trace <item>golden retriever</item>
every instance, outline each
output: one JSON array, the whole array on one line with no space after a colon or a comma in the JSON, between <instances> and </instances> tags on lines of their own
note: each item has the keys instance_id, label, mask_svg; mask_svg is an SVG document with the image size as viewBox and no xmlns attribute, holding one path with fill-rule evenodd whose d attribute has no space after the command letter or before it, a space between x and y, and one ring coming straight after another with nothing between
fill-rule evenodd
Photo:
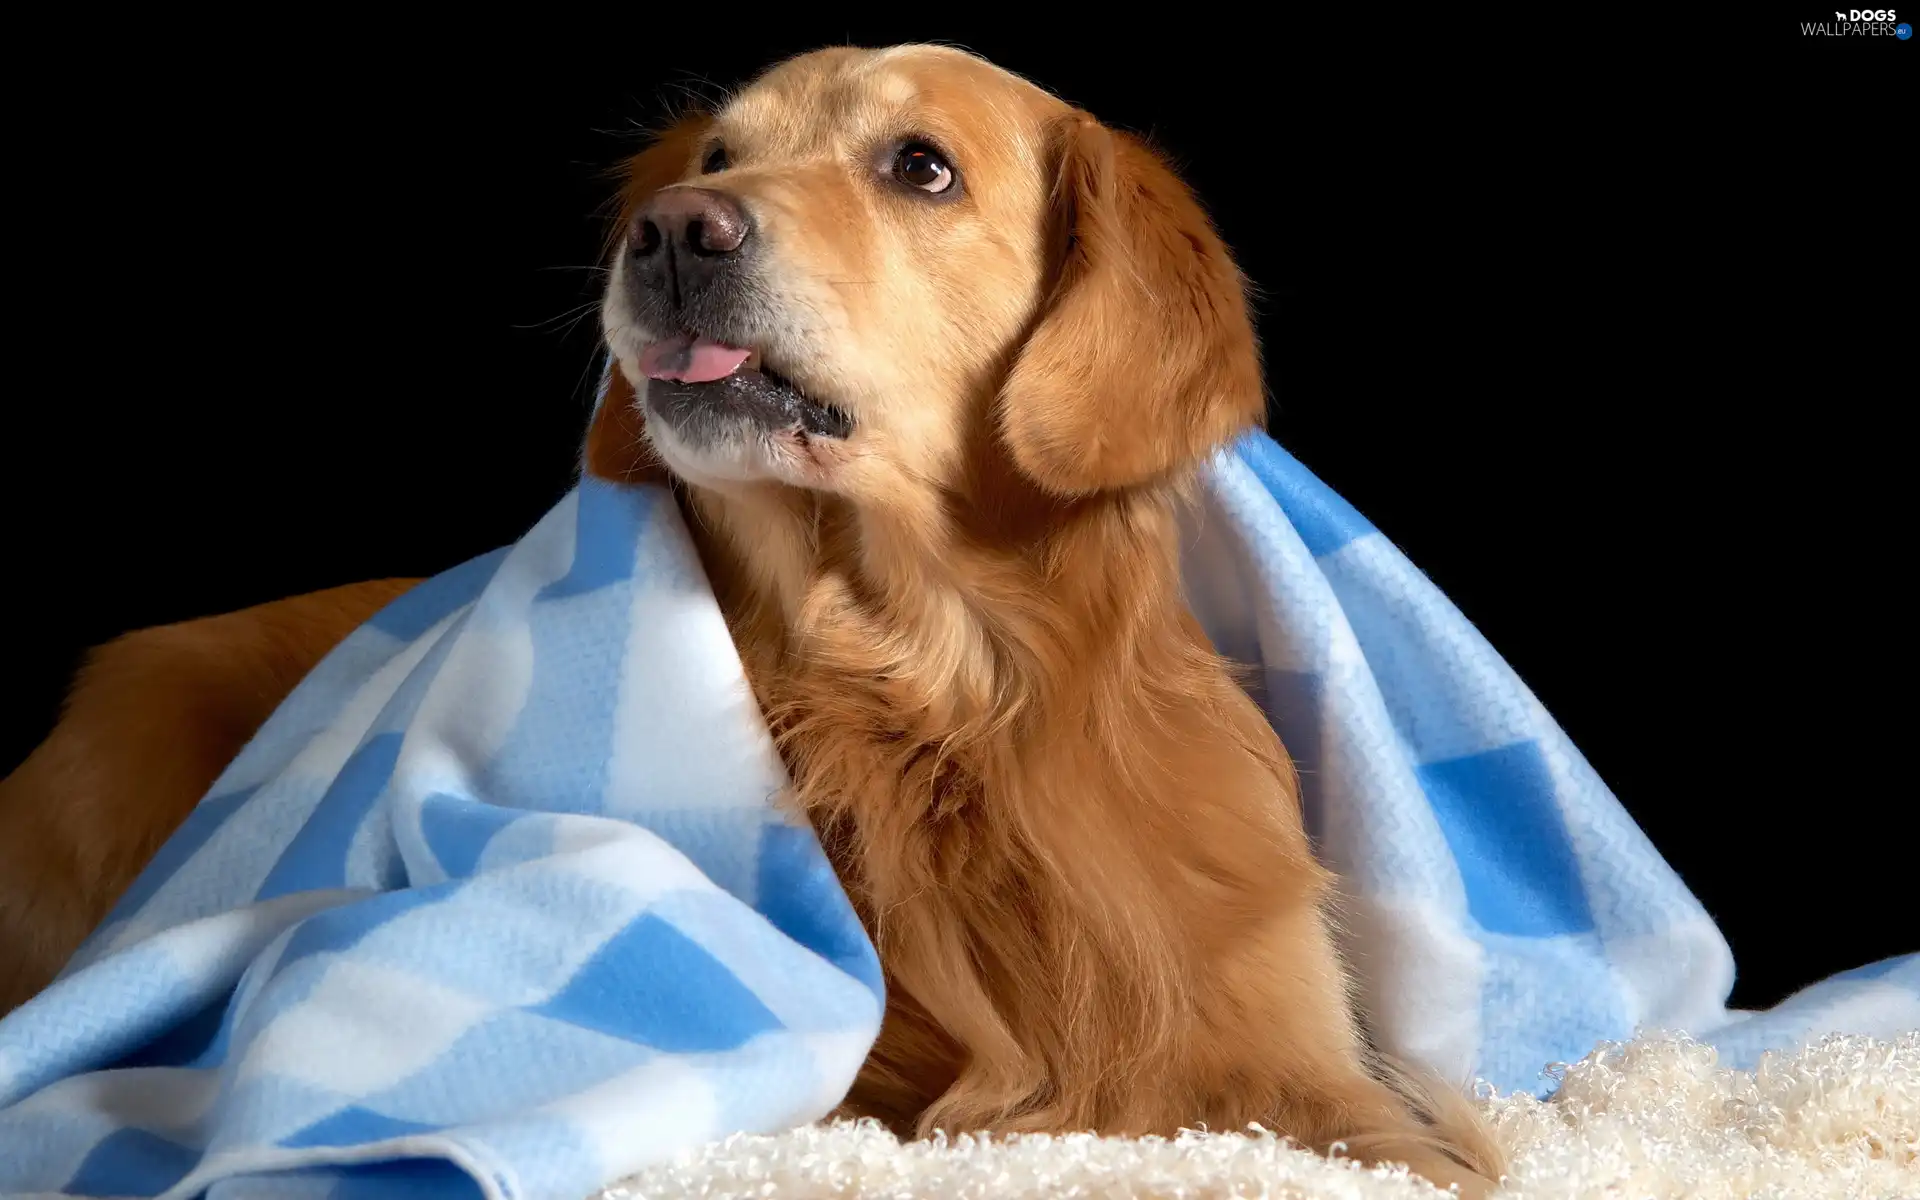
<instances>
[{"instance_id":1,"label":"golden retriever","mask_svg":"<svg viewBox=\"0 0 1920 1200\"><path fill-rule=\"evenodd\" d=\"M1367 1052L1329 927L1334 881L1309 852L1288 755L1182 601L1175 516L1200 462L1263 417L1264 387L1241 274L1192 194L1148 147L1021 79L955 49L826 49L776 66L711 114L683 118L629 165L602 318L618 371L587 440L586 469L617 481L671 477L793 783L791 801L810 816L879 950L889 991L884 1029L844 1107L910 1133L988 1129L1140 1134L1254 1123L1483 1195L1500 1166L1466 1103ZM405 586L388 580L123 637L92 657L54 734L0 789L0 1003L11 1006L45 983L279 699L336 642Z\"/></svg>"}]
</instances>

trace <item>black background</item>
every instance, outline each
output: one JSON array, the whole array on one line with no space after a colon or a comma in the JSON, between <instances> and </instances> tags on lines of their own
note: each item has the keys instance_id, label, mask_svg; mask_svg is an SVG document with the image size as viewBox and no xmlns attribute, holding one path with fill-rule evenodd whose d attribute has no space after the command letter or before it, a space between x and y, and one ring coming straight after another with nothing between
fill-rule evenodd
<instances>
[{"instance_id":1,"label":"black background","mask_svg":"<svg viewBox=\"0 0 1920 1200\"><path fill-rule=\"evenodd\" d=\"M43 735L80 649L124 631L373 576L432 573L516 537L570 486L596 349L593 298L609 169L674 102L715 94L771 60L830 41L957 40L1121 126L1150 133L1183 167L1258 287L1276 436L1406 550L1505 653L1723 925L1742 968L1735 1003L1763 1005L1824 974L1911 948L1914 824L1905 685L1905 446L1900 409L1911 407L1912 207L1890 184L1911 143L1863 86L1912 81L1911 43L1813 44L1770 28L1739 44L1707 37L1656 61L1665 33L1547 27L1492 18L1408 30L1373 19L1257 30L1205 20L1062 32L811 24L784 31L717 13L672 27L630 14L567 30L490 28L280 32L117 27L46 47L41 99L16 113L14 386L3 437L10 641L0 757L10 767Z\"/></svg>"}]
</instances>

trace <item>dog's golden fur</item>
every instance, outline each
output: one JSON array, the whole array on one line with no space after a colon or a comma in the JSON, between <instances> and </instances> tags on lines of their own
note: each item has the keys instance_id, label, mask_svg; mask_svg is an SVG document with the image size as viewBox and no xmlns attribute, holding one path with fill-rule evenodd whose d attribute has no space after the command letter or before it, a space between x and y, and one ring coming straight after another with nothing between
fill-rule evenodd
<instances>
[{"instance_id":1,"label":"dog's golden fur","mask_svg":"<svg viewBox=\"0 0 1920 1200\"><path fill-rule=\"evenodd\" d=\"M330 649L416 581L390 580L344 586L198 620L134 632L93 651L79 673L54 732L0 784L0 1015L24 1002L48 983L267 717Z\"/></svg>"},{"instance_id":2,"label":"dog's golden fur","mask_svg":"<svg viewBox=\"0 0 1920 1200\"><path fill-rule=\"evenodd\" d=\"M1458 1095L1368 1056L1328 926L1334 881L1309 852L1288 755L1183 604L1175 516L1196 465L1264 411L1258 356L1238 269L1186 187L1146 146L985 63L950 50L826 51L777 67L714 115L683 119L632 164L624 199L630 213L661 188L692 180L721 139L732 164L708 183L741 197L755 214L773 292L800 316L769 337L783 374L852 413L857 432L841 444L776 446L764 478L710 475L696 454L652 438L636 402L635 352L646 341L609 292L609 342L622 364L587 441L586 469L609 479L674 477L709 574L795 785L879 950L889 986L886 1024L846 1106L909 1132L975 1129L1167 1133L1199 1122L1223 1130L1253 1122L1482 1193L1499 1170L1494 1153ZM0 787L0 846L34 848L0 885L0 965L27 946L11 976L0 966L0 1005L42 984L297 676L399 585L387 582L125 638L96 657L54 738ZM966 194L934 205L869 184L870 145L902 131L935 139L958 162ZM287 646L249 658L232 648L274 640Z\"/></svg>"}]
</instances>

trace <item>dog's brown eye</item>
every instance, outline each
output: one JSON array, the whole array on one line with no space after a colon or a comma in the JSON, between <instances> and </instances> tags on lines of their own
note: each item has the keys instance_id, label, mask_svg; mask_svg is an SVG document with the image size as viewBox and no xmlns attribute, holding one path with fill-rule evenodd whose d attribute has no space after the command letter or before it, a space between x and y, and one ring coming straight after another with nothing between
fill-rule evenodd
<instances>
[{"instance_id":1,"label":"dog's brown eye","mask_svg":"<svg viewBox=\"0 0 1920 1200\"><path fill-rule=\"evenodd\" d=\"M930 193L946 192L954 182L954 172L950 166L933 147L921 142L909 142L899 150L894 161L893 173L902 183Z\"/></svg>"},{"instance_id":2,"label":"dog's brown eye","mask_svg":"<svg viewBox=\"0 0 1920 1200\"><path fill-rule=\"evenodd\" d=\"M707 154L703 161L701 170L703 174L711 174L726 170L729 165L729 158L728 153L724 145L715 145Z\"/></svg>"}]
</instances>

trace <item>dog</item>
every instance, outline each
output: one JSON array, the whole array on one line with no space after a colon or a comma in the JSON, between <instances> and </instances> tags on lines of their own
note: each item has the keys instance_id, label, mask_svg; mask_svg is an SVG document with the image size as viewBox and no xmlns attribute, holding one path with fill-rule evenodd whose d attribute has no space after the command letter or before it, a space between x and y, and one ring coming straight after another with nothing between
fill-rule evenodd
<instances>
[{"instance_id":1,"label":"dog","mask_svg":"<svg viewBox=\"0 0 1920 1200\"><path fill-rule=\"evenodd\" d=\"M1020 78L953 48L823 49L776 66L714 111L680 118L627 165L601 317L616 369L586 440L584 470L610 480L672 484L792 780L790 801L810 818L879 952L888 988L883 1030L842 1109L911 1135L970 1130L1171 1134L1183 1127L1265 1127L1481 1196L1499 1175L1499 1157L1459 1093L1369 1051L1332 935L1337 881L1311 855L1288 754L1182 601L1176 520L1201 462L1264 417L1265 387L1242 275L1194 196L1151 148ZM281 698L330 648L412 582L371 582L127 636L92 655L53 734L0 788L0 1004L13 1007L46 983Z\"/></svg>"}]
</instances>

